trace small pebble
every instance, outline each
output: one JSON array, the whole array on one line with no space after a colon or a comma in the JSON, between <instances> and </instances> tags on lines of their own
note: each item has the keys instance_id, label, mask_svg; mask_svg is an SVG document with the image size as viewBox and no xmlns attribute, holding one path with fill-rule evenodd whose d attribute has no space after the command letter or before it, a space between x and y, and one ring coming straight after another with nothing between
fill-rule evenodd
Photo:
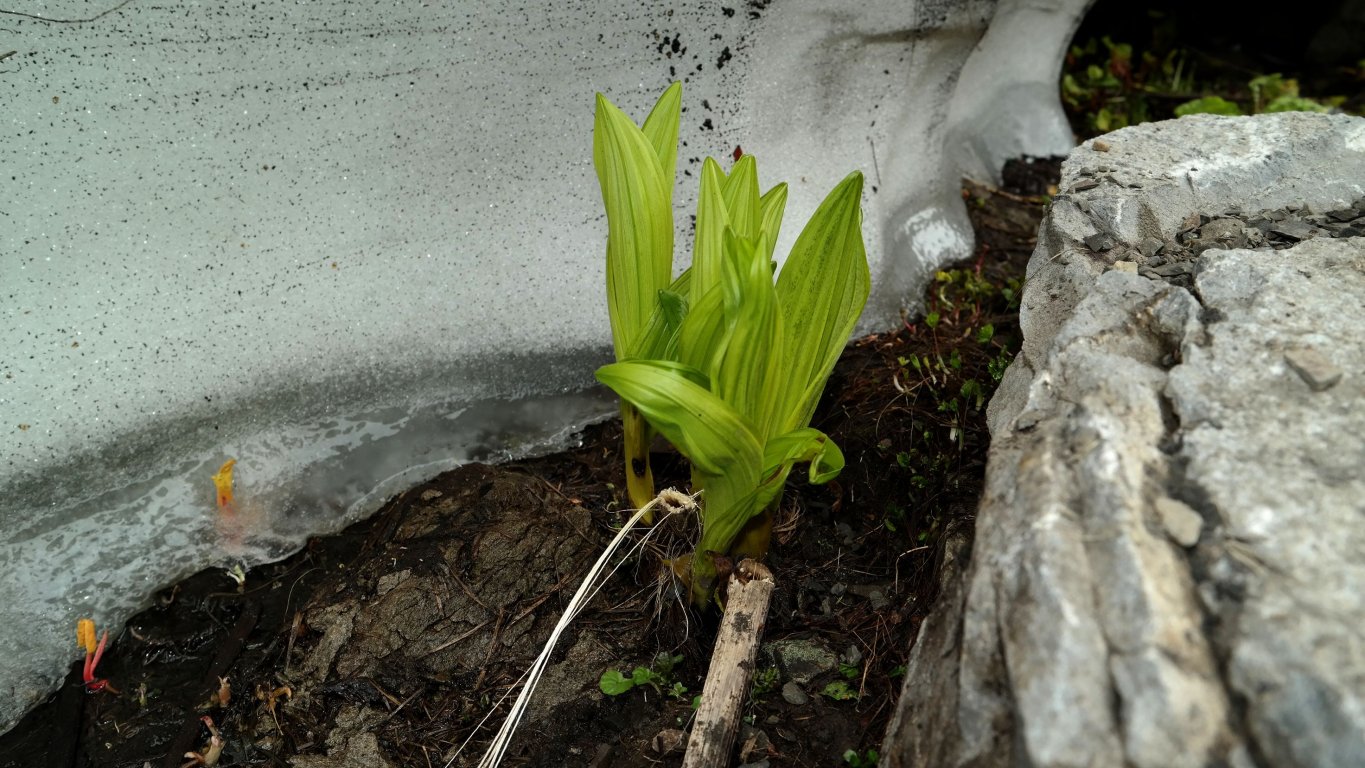
<instances>
[{"instance_id":1,"label":"small pebble","mask_svg":"<svg viewBox=\"0 0 1365 768\"><path fill-rule=\"evenodd\" d=\"M1304 380L1313 391L1320 392L1329 389L1338 383L1342 377L1342 370L1333 364L1326 356L1313 348L1288 351L1284 357L1289 366Z\"/></svg>"},{"instance_id":2,"label":"small pebble","mask_svg":"<svg viewBox=\"0 0 1365 768\"><path fill-rule=\"evenodd\" d=\"M1084 238L1085 245L1093 252L1102 252L1112 249L1116 244L1115 240L1107 234L1103 233L1097 233Z\"/></svg>"},{"instance_id":3,"label":"small pebble","mask_svg":"<svg viewBox=\"0 0 1365 768\"><path fill-rule=\"evenodd\" d=\"M1109 152L1112 146L1105 141L1097 139L1092 142L1092 149L1099 152Z\"/></svg>"},{"instance_id":4,"label":"small pebble","mask_svg":"<svg viewBox=\"0 0 1365 768\"><path fill-rule=\"evenodd\" d=\"M1153 257L1165 244L1161 239L1149 236L1144 238L1139 244L1138 248L1143 255L1149 259Z\"/></svg>"},{"instance_id":5,"label":"small pebble","mask_svg":"<svg viewBox=\"0 0 1365 768\"><path fill-rule=\"evenodd\" d=\"M1137 266L1136 262L1119 260L1121 261L1115 261L1112 266L1115 270L1132 274L1137 274Z\"/></svg>"},{"instance_id":6,"label":"small pebble","mask_svg":"<svg viewBox=\"0 0 1365 768\"><path fill-rule=\"evenodd\" d=\"M1172 540L1186 548L1193 547L1198 541L1203 523L1201 516L1194 510L1179 500L1164 497L1157 500L1156 509L1163 525Z\"/></svg>"},{"instance_id":7,"label":"small pebble","mask_svg":"<svg viewBox=\"0 0 1365 768\"><path fill-rule=\"evenodd\" d=\"M782 688L782 696L785 701L795 706L802 706L809 703L809 697L795 682L786 682Z\"/></svg>"}]
</instances>

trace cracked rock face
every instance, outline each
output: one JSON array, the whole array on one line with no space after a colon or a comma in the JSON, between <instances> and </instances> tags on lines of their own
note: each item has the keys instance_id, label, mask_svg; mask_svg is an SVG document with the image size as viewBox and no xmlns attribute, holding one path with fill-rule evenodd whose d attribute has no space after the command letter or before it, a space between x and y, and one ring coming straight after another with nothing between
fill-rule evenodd
<instances>
[{"instance_id":1,"label":"cracked rock face","mask_svg":"<svg viewBox=\"0 0 1365 768\"><path fill-rule=\"evenodd\" d=\"M1365 241L1360 228L1365 179L1365 119L1291 113L1250 118L1192 118L1126 129L1075 150L1064 168L1062 190L1042 227L1020 310L1025 344L991 405L992 449L975 542L952 550L943 599L920 633L883 755L892 766L1365 766L1365 382L1365 337L1360 332L1365 281Z\"/></svg>"}]
</instances>

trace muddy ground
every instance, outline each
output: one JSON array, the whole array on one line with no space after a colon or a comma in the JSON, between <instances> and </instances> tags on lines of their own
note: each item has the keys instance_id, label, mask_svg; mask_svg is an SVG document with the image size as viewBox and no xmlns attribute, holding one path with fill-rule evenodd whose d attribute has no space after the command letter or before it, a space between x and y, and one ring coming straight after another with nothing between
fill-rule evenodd
<instances>
[{"instance_id":1,"label":"muddy ground","mask_svg":"<svg viewBox=\"0 0 1365 768\"><path fill-rule=\"evenodd\" d=\"M468 465L393 498L370 520L311 543L290 560L250 570L242 589L220 569L201 573L166 591L116 637L99 669L112 688L91 695L82 690L78 662L61 691L0 740L0 766L179 766L211 743L206 716L223 737L220 765L329 767L473 765L583 573L623 519L618 423L589 428L574 451L503 466ZM835 484L812 488L793 472L769 561L778 581L738 760L757 766L832 766L876 748L897 698L908 649L935 596L937 543L947 529L969 527L985 464L984 404L1017 344L1017 293L1057 163L1011 163L1005 190L967 183L963 188L979 239L975 257L930 285L926 305L934 319L851 343L831 379L814 424L831 435L847 455L847 468ZM717 617L684 610L663 559L688 551L696 521L671 520L626 562L562 641L505 764L532 766L676 766L682 757L671 745L687 728L706 668ZM604 671L653 670L653 682L610 697L598 688ZM658 484L686 488L686 465L661 443L655 456Z\"/></svg>"}]
</instances>

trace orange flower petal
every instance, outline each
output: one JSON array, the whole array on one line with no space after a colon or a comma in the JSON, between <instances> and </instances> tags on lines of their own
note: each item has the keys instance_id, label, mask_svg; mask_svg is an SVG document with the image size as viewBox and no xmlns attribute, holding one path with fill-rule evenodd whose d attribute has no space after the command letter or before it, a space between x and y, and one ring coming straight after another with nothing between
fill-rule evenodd
<instances>
[{"instance_id":1,"label":"orange flower petal","mask_svg":"<svg viewBox=\"0 0 1365 768\"><path fill-rule=\"evenodd\" d=\"M96 650L95 625L92 619L86 618L82 618L78 620L77 631L78 645L89 654L93 654Z\"/></svg>"},{"instance_id":2,"label":"orange flower petal","mask_svg":"<svg viewBox=\"0 0 1365 768\"><path fill-rule=\"evenodd\" d=\"M220 468L217 474L213 475L212 479L216 488L217 496L217 503L220 508L225 507L233 501L233 468L236 463L235 459L229 459Z\"/></svg>"}]
</instances>

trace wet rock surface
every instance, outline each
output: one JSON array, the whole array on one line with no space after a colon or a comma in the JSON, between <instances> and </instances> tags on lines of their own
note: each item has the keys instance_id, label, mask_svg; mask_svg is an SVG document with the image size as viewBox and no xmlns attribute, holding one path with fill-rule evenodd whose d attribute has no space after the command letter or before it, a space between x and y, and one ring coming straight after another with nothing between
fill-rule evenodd
<instances>
[{"instance_id":1,"label":"wet rock surface","mask_svg":"<svg viewBox=\"0 0 1365 768\"><path fill-rule=\"evenodd\" d=\"M1365 119L1283 113L1255 118L1191 118L1120 130L1073 152L1031 262L1021 313L1025 341L990 407L993 447L969 565L949 557L943 601L924 624L907 671L906 688L882 752L889 765L1357 766L1365 763L1365 647L1358 618L1365 613L1365 441L1365 340L1358 331L1365 286L1365 238L1358 236L1365 162Z\"/></svg>"}]
</instances>

